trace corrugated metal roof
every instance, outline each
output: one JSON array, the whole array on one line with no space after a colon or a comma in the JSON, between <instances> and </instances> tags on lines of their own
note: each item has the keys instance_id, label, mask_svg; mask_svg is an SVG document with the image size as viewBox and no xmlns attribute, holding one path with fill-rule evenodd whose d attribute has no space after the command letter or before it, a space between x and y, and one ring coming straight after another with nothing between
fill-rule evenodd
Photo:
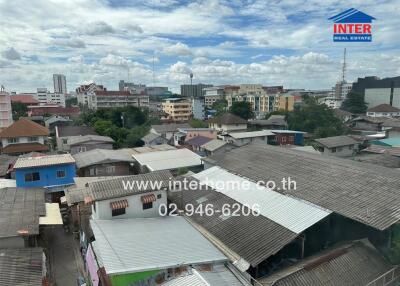
<instances>
[{"instance_id":1,"label":"corrugated metal roof","mask_svg":"<svg viewBox=\"0 0 400 286\"><path fill-rule=\"evenodd\" d=\"M208 151L212 152L227 144L227 142L222 140L214 139L201 146L203 148Z\"/></svg>"},{"instance_id":2,"label":"corrugated metal roof","mask_svg":"<svg viewBox=\"0 0 400 286\"><path fill-rule=\"evenodd\" d=\"M169 185L169 180L173 177L171 173L167 170L161 170L163 171L150 172L150 173L128 176L116 178L108 180L103 180L95 182L89 183L90 192L92 197L94 201L121 197L136 194L144 193L157 190L158 186L155 186L154 183L161 183L163 188L167 188ZM129 186L123 184L127 184L129 181Z\"/></svg>"},{"instance_id":3,"label":"corrugated metal roof","mask_svg":"<svg viewBox=\"0 0 400 286\"><path fill-rule=\"evenodd\" d=\"M217 165L234 173L238 173L254 181L265 180L272 180L279 183L283 178L289 177L297 183L297 189L281 190L279 192L308 201L344 216L381 230L385 229L400 220L400 197L398 193L400 186L400 179L398 171L387 168L334 157L316 155L265 144L250 144L221 154L217 154L203 160L207 161L212 164Z\"/></svg>"},{"instance_id":4,"label":"corrugated metal roof","mask_svg":"<svg viewBox=\"0 0 400 286\"><path fill-rule=\"evenodd\" d=\"M310 203L284 195L260 186L244 178L233 174L219 167L215 166L204 171L193 175L193 177L197 179L203 184L205 184L226 195L238 202L252 206L256 204L260 205L260 213L267 218L296 233L300 233L324 218L329 215L331 211L323 209Z\"/></svg>"},{"instance_id":5,"label":"corrugated metal roof","mask_svg":"<svg viewBox=\"0 0 400 286\"><path fill-rule=\"evenodd\" d=\"M158 217L156 218L148 218L105 220L91 220L90 222L96 241L98 250L103 262L105 269L108 274L116 274L140 272L149 270L164 269L181 265L192 265L215 262L222 262L228 259L204 237L196 230L182 217Z\"/></svg>"},{"instance_id":6,"label":"corrugated metal roof","mask_svg":"<svg viewBox=\"0 0 400 286\"><path fill-rule=\"evenodd\" d=\"M10 248L8 249L0 249L0 285L5 286L37 286L42 285L43 265L43 248L18 248L16 249Z\"/></svg>"},{"instance_id":7,"label":"corrugated metal roof","mask_svg":"<svg viewBox=\"0 0 400 286\"><path fill-rule=\"evenodd\" d=\"M77 168L82 168L93 165L105 163L120 162L133 162L133 158L129 157L127 153L121 150L114 150L99 149L95 149L85 152L81 152L73 155L76 161Z\"/></svg>"},{"instance_id":8,"label":"corrugated metal roof","mask_svg":"<svg viewBox=\"0 0 400 286\"><path fill-rule=\"evenodd\" d=\"M269 286L308 286L312 285L319 286L342 286L346 285L359 286L363 286L384 274L393 267L387 262L370 243L359 241L348 245L328 250L306 259L290 267L281 270L267 277L258 280L262 285Z\"/></svg>"},{"instance_id":9,"label":"corrugated metal roof","mask_svg":"<svg viewBox=\"0 0 400 286\"><path fill-rule=\"evenodd\" d=\"M316 142L320 144L329 148L344 146L357 144L358 142L352 138L348 136L344 135L340 136L337 136L315 139Z\"/></svg>"},{"instance_id":10,"label":"corrugated metal roof","mask_svg":"<svg viewBox=\"0 0 400 286\"><path fill-rule=\"evenodd\" d=\"M77 136L71 137L68 141L68 145L74 145L84 143L90 141L96 141L108 143L114 143L114 140L111 138L107 136L93 135L85 135L83 136Z\"/></svg>"},{"instance_id":11,"label":"corrugated metal roof","mask_svg":"<svg viewBox=\"0 0 400 286\"><path fill-rule=\"evenodd\" d=\"M200 156L193 152L185 148L181 149L155 152L139 154L135 154L131 156L143 166L147 166L150 171L164 170L168 170L181 168L188 167L198 166L202 164Z\"/></svg>"},{"instance_id":12,"label":"corrugated metal roof","mask_svg":"<svg viewBox=\"0 0 400 286\"><path fill-rule=\"evenodd\" d=\"M66 164L71 164L75 163L75 159L69 154L63 154L59 155L49 155L33 157L20 157L16 162L14 166L14 169L24 168L37 167L49 166L53 165Z\"/></svg>"},{"instance_id":13,"label":"corrugated metal roof","mask_svg":"<svg viewBox=\"0 0 400 286\"><path fill-rule=\"evenodd\" d=\"M239 216L221 217L221 213L214 212L211 216L200 215L196 213L189 218L202 227L215 237L228 248L254 267L269 257L275 254L285 246L295 239L299 235L263 216L255 216L251 214L247 216L241 215ZM206 204L212 204L215 210L222 210L223 206L227 204L232 206L236 201L225 195L219 192L202 187L200 190L187 189L182 192L170 192L169 199L181 208L187 204L192 204L196 209L201 203L204 208Z\"/></svg>"},{"instance_id":14,"label":"corrugated metal roof","mask_svg":"<svg viewBox=\"0 0 400 286\"><path fill-rule=\"evenodd\" d=\"M259 131L243 132L237 132L229 133L229 137L230 136L235 139L250 138L268 136L274 136L275 134L268 130L263 130Z\"/></svg>"}]
</instances>

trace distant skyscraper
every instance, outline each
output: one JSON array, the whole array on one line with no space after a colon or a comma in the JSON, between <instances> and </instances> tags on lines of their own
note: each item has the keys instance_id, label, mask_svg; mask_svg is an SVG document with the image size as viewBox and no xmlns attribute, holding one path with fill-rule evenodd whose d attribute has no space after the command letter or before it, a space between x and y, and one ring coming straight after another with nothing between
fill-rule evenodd
<instances>
[{"instance_id":1,"label":"distant skyscraper","mask_svg":"<svg viewBox=\"0 0 400 286\"><path fill-rule=\"evenodd\" d=\"M59 93L66 94L67 92L66 82L66 78L65 75L59 74L53 74L54 94L55 93Z\"/></svg>"}]
</instances>

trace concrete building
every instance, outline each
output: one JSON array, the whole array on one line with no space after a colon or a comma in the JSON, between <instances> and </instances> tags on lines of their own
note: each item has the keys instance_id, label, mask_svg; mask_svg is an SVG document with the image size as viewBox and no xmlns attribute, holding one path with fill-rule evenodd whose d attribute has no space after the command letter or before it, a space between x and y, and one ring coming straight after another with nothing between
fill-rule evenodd
<instances>
[{"instance_id":1,"label":"concrete building","mask_svg":"<svg viewBox=\"0 0 400 286\"><path fill-rule=\"evenodd\" d=\"M164 111L167 115L167 120L169 120L175 122L182 122L187 121L191 118L192 114L192 109L190 101L188 99L180 98L168 98L162 103L163 113Z\"/></svg>"},{"instance_id":2,"label":"concrete building","mask_svg":"<svg viewBox=\"0 0 400 286\"><path fill-rule=\"evenodd\" d=\"M315 138L316 145L316 149L323 155L333 156L340 157L351 157L357 150L359 143L351 137L343 135L344 136L338 136L316 139Z\"/></svg>"},{"instance_id":3,"label":"concrete building","mask_svg":"<svg viewBox=\"0 0 400 286\"><path fill-rule=\"evenodd\" d=\"M53 74L53 81L54 89L54 93L57 93L66 94L67 92L66 78L65 75L61 74Z\"/></svg>"},{"instance_id":4,"label":"concrete building","mask_svg":"<svg viewBox=\"0 0 400 286\"><path fill-rule=\"evenodd\" d=\"M46 89L48 88L37 88L37 92L35 95L35 99L39 101L40 105L53 104L59 105L60 106L65 107L65 94L61 93L51 93Z\"/></svg>"},{"instance_id":5,"label":"concrete building","mask_svg":"<svg viewBox=\"0 0 400 286\"><path fill-rule=\"evenodd\" d=\"M351 83L347 83L346 81L342 82L343 81L336 83L335 87L333 89L333 94L335 98L344 100L345 99L346 99L348 94L352 89L353 84Z\"/></svg>"},{"instance_id":6,"label":"concrete building","mask_svg":"<svg viewBox=\"0 0 400 286\"><path fill-rule=\"evenodd\" d=\"M146 87L145 89L145 93L149 96L159 97L163 97L169 95L168 87L163 87L154 86L150 87Z\"/></svg>"},{"instance_id":7,"label":"concrete building","mask_svg":"<svg viewBox=\"0 0 400 286\"><path fill-rule=\"evenodd\" d=\"M77 100L79 105L86 106L90 103L89 102L90 97L94 95L94 92L99 90L102 91L106 91L106 88L101 85L97 85L93 82L94 83L86 84L82 85L77 88L76 89Z\"/></svg>"},{"instance_id":8,"label":"concrete building","mask_svg":"<svg viewBox=\"0 0 400 286\"><path fill-rule=\"evenodd\" d=\"M319 102L326 105L327 106L332 109L339 109L341 106L343 102L344 101L340 98L334 97L324 97L326 98L321 98Z\"/></svg>"},{"instance_id":9,"label":"concrete building","mask_svg":"<svg viewBox=\"0 0 400 286\"><path fill-rule=\"evenodd\" d=\"M225 95L224 89L225 91L225 86L214 86L212 87L205 88L203 89L204 97L204 102L206 107L208 108L212 108L213 105L217 100L224 99Z\"/></svg>"},{"instance_id":10,"label":"concrete building","mask_svg":"<svg viewBox=\"0 0 400 286\"><path fill-rule=\"evenodd\" d=\"M191 101L191 106L193 118L201 120L204 120L205 118L205 106L204 97L200 97L196 98L194 97L190 99Z\"/></svg>"},{"instance_id":11,"label":"concrete building","mask_svg":"<svg viewBox=\"0 0 400 286\"><path fill-rule=\"evenodd\" d=\"M293 92L288 92L283 94L279 94L275 97L274 106L274 110L276 111L280 110L289 111L293 111L295 107L296 106L300 105L302 101L302 99L301 95L299 95Z\"/></svg>"},{"instance_id":12,"label":"concrete building","mask_svg":"<svg viewBox=\"0 0 400 286\"><path fill-rule=\"evenodd\" d=\"M113 139L107 136L91 135L83 135L85 136L80 136L70 137L68 143L70 149L70 153L73 155L78 153L83 152L89 151L95 149L101 149L112 150L114 141Z\"/></svg>"},{"instance_id":13,"label":"concrete building","mask_svg":"<svg viewBox=\"0 0 400 286\"><path fill-rule=\"evenodd\" d=\"M400 109L392 106L388 104L380 104L380 105L370 108L367 111L367 116L372 117L400 117Z\"/></svg>"},{"instance_id":14,"label":"concrete building","mask_svg":"<svg viewBox=\"0 0 400 286\"><path fill-rule=\"evenodd\" d=\"M261 131L239 132L230 133L223 136L223 140L235 146L239 147L248 144L252 142L256 142L268 144L268 143L273 141L276 136L275 134L268 130L261 130Z\"/></svg>"},{"instance_id":15,"label":"concrete building","mask_svg":"<svg viewBox=\"0 0 400 286\"><path fill-rule=\"evenodd\" d=\"M125 82L124 80L120 80L119 83L119 91L128 91L133 94L145 94L146 92L146 85L144 84L136 84L132 82Z\"/></svg>"},{"instance_id":16,"label":"concrete building","mask_svg":"<svg viewBox=\"0 0 400 286\"><path fill-rule=\"evenodd\" d=\"M5 128L9 126L13 123L12 114L11 101L10 94L4 91L0 91L0 131Z\"/></svg>"},{"instance_id":17,"label":"concrete building","mask_svg":"<svg viewBox=\"0 0 400 286\"><path fill-rule=\"evenodd\" d=\"M385 88L366 88L365 91L365 101L368 105L369 108L382 104L387 104L396 108L400 108L400 87L387 87Z\"/></svg>"},{"instance_id":18,"label":"concrete building","mask_svg":"<svg viewBox=\"0 0 400 286\"><path fill-rule=\"evenodd\" d=\"M209 125L209 128L216 130L219 132L224 133L243 131L247 129L247 120L244 119L240 117L230 113L224 113L223 115L212 118L207 121Z\"/></svg>"},{"instance_id":19,"label":"concrete building","mask_svg":"<svg viewBox=\"0 0 400 286\"><path fill-rule=\"evenodd\" d=\"M88 97L88 108L91 109L96 110L99 108L121 107L132 106L149 108L149 97L143 94L139 95L137 94L133 94L129 91L116 91L96 90L93 94Z\"/></svg>"},{"instance_id":20,"label":"concrete building","mask_svg":"<svg viewBox=\"0 0 400 286\"><path fill-rule=\"evenodd\" d=\"M204 95L203 90L204 89L210 87L212 87L212 85L199 83L200 84L185 84L180 86L181 90L181 96L188 97L199 97Z\"/></svg>"},{"instance_id":21,"label":"concrete building","mask_svg":"<svg viewBox=\"0 0 400 286\"><path fill-rule=\"evenodd\" d=\"M55 126L55 133L56 137L57 149L60 152L68 152L70 151L70 147L69 142L72 138L85 136L86 135L98 135L91 127L85 126Z\"/></svg>"}]
</instances>

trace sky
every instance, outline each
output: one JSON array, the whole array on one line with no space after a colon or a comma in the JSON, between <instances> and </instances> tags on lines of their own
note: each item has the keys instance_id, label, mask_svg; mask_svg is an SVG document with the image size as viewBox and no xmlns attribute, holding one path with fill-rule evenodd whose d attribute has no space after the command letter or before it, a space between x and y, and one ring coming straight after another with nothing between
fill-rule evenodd
<instances>
[{"instance_id":1,"label":"sky","mask_svg":"<svg viewBox=\"0 0 400 286\"><path fill-rule=\"evenodd\" d=\"M347 47L347 65L346 80L353 81L360 77L372 75L383 77L400 76L400 39L398 35L400 24L400 0L356 0L352 1L322 0L207 0L201 1L168 0L0 0L0 84L4 85L7 91L35 92L37 87L47 87L53 91L52 73L66 74L68 91L72 91L81 84L93 81L104 85L110 90L117 89L119 80L158 86L166 86L177 93L181 84L190 83L189 73L194 73L193 83L224 84L257 83L265 85L282 85L286 88L330 89L341 76L341 66L344 48ZM373 24L373 41L369 43L336 43L332 41L333 24L328 18L350 8L355 8L376 18Z\"/></svg>"}]
</instances>

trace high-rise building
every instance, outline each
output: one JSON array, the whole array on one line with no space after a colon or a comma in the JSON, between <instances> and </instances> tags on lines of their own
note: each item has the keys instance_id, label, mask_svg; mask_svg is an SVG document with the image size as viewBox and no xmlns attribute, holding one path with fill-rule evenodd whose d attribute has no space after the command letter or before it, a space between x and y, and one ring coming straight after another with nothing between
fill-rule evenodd
<instances>
[{"instance_id":1,"label":"high-rise building","mask_svg":"<svg viewBox=\"0 0 400 286\"><path fill-rule=\"evenodd\" d=\"M211 87L214 85L198 83L200 84L185 84L180 86L181 90L181 96L186 97L194 97L196 98L204 95L203 90L204 89L210 87Z\"/></svg>"},{"instance_id":2,"label":"high-rise building","mask_svg":"<svg viewBox=\"0 0 400 286\"><path fill-rule=\"evenodd\" d=\"M12 111L10 94L4 91L3 87L0 92L0 131L5 128L9 127L13 122L12 115Z\"/></svg>"},{"instance_id":3,"label":"high-rise building","mask_svg":"<svg viewBox=\"0 0 400 286\"><path fill-rule=\"evenodd\" d=\"M53 74L53 81L54 89L54 93L58 93L65 94L67 93L66 79L65 75L61 74Z\"/></svg>"}]
</instances>

